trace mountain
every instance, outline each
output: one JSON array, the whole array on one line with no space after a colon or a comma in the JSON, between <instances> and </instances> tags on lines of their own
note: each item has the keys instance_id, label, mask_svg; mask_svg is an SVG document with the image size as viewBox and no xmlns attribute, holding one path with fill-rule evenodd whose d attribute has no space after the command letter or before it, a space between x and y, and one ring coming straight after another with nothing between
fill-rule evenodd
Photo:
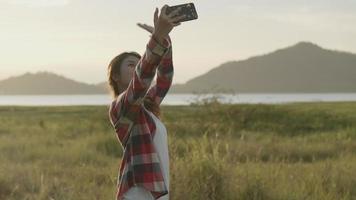
<instances>
[{"instance_id":1,"label":"mountain","mask_svg":"<svg viewBox=\"0 0 356 200\"><path fill-rule=\"evenodd\" d=\"M356 92L356 55L351 53L325 49L313 43L303 41L291 46L268 53L263 55L251 57L245 60L226 62L202 75L194 78L188 81L184 84L178 84L171 87L170 93L201 93L214 91L215 92L250 93L298 93L303 92L307 93L312 92Z\"/></svg>"},{"instance_id":2,"label":"mountain","mask_svg":"<svg viewBox=\"0 0 356 200\"><path fill-rule=\"evenodd\" d=\"M0 94L12 95L23 94L29 95L42 94L91 94L105 93L105 90L101 86L92 84L88 84L75 81L53 73L47 72L40 72L36 73L26 73L22 75L10 78L0 81Z\"/></svg>"},{"instance_id":3,"label":"mountain","mask_svg":"<svg viewBox=\"0 0 356 200\"><path fill-rule=\"evenodd\" d=\"M311 42L302 41L291 46L285 47L266 54L252 57L239 61L230 61L222 64L212 69L206 73L192 79L183 84L173 84L168 93L211 93L215 92L226 93L307 93L311 92L315 93L332 92L356 92L356 54L341 51L325 49ZM96 84L89 84L78 82L50 72L39 72L37 73L27 73L16 77L12 77L0 81L0 94L95 94L109 94L107 81Z\"/></svg>"},{"instance_id":4,"label":"mountain","mask_svg":"<svg viewBox=\"0 0 356 200\"><path fill-rule=\"evenodd\" d=\"M109 91L109 87L108 82L104 81L105 82L101 82L97 84L96 83L96 87L100 89L102 92L103 93L108 93Z\"/></svg>"}]
</instances>

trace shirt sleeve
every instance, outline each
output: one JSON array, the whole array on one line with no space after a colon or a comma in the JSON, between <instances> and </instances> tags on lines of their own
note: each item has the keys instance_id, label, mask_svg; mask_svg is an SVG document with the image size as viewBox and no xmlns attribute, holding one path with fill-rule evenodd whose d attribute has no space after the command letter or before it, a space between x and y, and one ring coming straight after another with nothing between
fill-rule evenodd
<instances>
[{"instance_id":1,"label":"shirt sleeve","mask_svg":"<svg viewBox=\"0 0 356 200\"><path fill-rule=\"evenodd\" d=\"M136 65L135 70L126 90L121 93L116 99L114 104L112 107L114 111L113 114L113 118L119 119L123 114L126 121L128 120L134 121L143 101L144 97L148 90L155 75L156 69L161 61L164 54L169 50L170 46L170 42L165 41L161 44L151 35L148 43L146 46L146 50ZM116 119L112 121L115 123Z\"/></svg>"},{"instance_id":2,"label":"shirt sleeve","mask_svg":"<svg viewBox=\"0 0 356 200\"><path fill-rule=\"evenodd\" d=\"M168 36L165 40L165 45L166 45L170 44L166 54L165 53L159 64L157 70L157 75L155 84L150 87L145 97L149 99L158 105L160 105L168 92L172 84L174 72L172 56L172 43L170 37Z\"/></svg>"}]
</instances>

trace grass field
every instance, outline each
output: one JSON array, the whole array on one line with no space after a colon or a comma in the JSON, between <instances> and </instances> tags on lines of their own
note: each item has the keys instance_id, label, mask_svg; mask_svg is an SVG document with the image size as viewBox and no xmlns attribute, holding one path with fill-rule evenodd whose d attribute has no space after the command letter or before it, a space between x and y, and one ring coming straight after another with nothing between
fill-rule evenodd
<instances>
[{"instance_id":1,"label":"grass field","mask_svg":"<svg viewBox=\"0 0 356 200\"><path fill-rule=\"evenodd\" d=\"M169 137L170 171L171 188L170 197L174 200L202 199L281 200L337 200L356 199L356 102L345 102L341 103L299 103L274 105L256 104L222 105L214 103L186 106L162 106L162 120L167 128ZM116 180L122 153L122 149L109 122L106 106L34 107L3 107L0 111L0 199L21 200L113 200L116 192Z\"/></svg>"}]
</instances>

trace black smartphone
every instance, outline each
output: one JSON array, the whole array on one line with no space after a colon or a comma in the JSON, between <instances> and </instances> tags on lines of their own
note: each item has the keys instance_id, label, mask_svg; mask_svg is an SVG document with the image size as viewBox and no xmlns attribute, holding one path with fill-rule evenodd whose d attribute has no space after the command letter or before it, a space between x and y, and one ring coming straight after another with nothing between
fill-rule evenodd
<instances>
[{"instance_id":1,"label":"black smartphone","mask_svg":"<svg viewBox=\"0 0 356 200\"><path fill-rule=\"evenodd\" d=\"M187 16L175 23L187 21L194 20L198 18L198 15L196 11L195 7L193 3L187 3L185 4L181 4L173 6L171 6L167 7L166 12L167 15L174 10L181 7L181 9L178 13L179 17L181 15L183 15Z\"/></svg>"}]
</instances>

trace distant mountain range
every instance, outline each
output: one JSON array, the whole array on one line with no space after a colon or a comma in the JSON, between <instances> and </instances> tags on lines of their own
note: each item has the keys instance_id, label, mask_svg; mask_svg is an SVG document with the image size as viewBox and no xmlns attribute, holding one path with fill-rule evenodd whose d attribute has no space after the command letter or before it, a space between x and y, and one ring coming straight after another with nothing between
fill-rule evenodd
<instances>
[{"instance_id":1,"label":"distant mountain range","mask_svg":"<svg viewBox=\"0 0 356 200\"><path fill-rule=\"evenodd\" d=\"M356 54L345 52L324 49L315 44L308 42L299 42L297 44L266 54L249 58L245 60L227 62L217 67L212 69L206 73L190 80L184 84L176 85L171 88L170 92L181 93L194 91L199 92L211 90L211 87L218 91L229 91L239 93L297 93L352 92L356 92Z\"/></svg>"},{"instance_id":2,"label":"distant mountain range","mask_svg":"<svg viewBox=\"0 0 356 200\"><path fill-rule=\"evenodd\" d=\"M302 93L345 92L356 92L356 54L340 51L325 49L311 42L300 42L296 44L262 55L251 57L247 59L239 61L230 61L222 64L212 69L206 73L192 79L183 84L174 84L170 89L169 93L211 93L215 92L226 93ZM20 76L8 78L0 81L0 95L3 94L108 94L107 83L89 84L78 82L50 72L39 72L37 73L27 73Z\"/></svg>"},{"instance_id":3,"label":"distant mountain range","mask_svg":"<svg viewBox=\"0 0 356 200\"><path fill-rule=\"evenodd\" d=\"M36 73L26 73L20 76L13 77L0 81L0 94L14 95L21 94L31 95L40 94L48 94L52 95L57 94L97 94L104 93L105 89L102 84L97 84L97 85L78 82L56 74L49 72L40 72Z\"/></svg>"}]
</instances>

